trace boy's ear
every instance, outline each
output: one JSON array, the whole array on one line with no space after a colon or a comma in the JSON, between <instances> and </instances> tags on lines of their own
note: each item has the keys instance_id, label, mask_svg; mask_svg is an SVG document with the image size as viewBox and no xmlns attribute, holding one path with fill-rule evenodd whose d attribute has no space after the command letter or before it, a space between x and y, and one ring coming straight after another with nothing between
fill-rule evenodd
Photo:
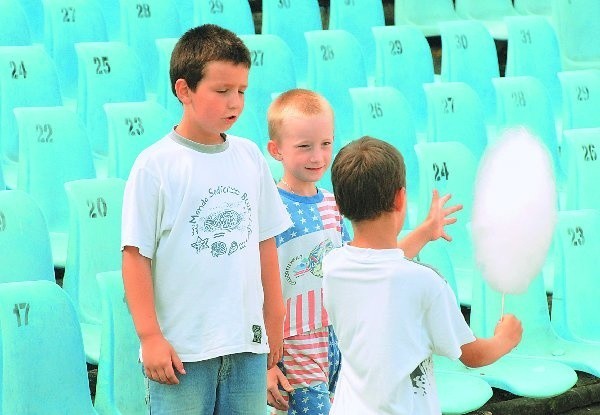
<instances>
[{"instance_id":1,"label":"boy's ear","mask_svg":"<svg viewBox=\"0 0 600 415\"><path fill-rule=\"evenodd\" d=\"M277 143L273 140L269 140L267 144L267 149L270 155L275 159L281 162L282 158L282 157Z\"/></svg>"},{"instance_id":2,"label":"boy's ear","mask_svg":"<svg viewBox=\"0 0 600 415\"><path fill-rule=\"evenodd\" d=\"M407 198L406 193L406 189L407 188L403 187L397 191L395 197L394 202L394 206L396 210L400 211L405 209L406 208Z\"/></svg>"},{"instance_id":3,"label":"boy's ear","mask_svg":"<svg viewBox=\"0 0 600 415\"><path fill-rule=\"evenodd\" d=\"M188 99L189 101L189 94L190 90L185 80L180 78L176 80L175 85L175 91L178 99L183 103L185 103Z\"/></svg>"}]
</instances>

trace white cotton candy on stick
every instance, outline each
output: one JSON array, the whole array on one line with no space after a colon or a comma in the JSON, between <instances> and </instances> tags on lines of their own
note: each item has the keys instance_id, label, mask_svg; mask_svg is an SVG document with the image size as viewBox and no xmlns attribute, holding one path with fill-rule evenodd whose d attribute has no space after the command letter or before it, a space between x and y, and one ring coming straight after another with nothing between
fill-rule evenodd
<instances>
[{"instance_id":1,"label":"white cotton candy on stick","mask_svg":"<svg viewBox=\"0 0 600 415\"><path fill-rule=\"evenodd\" d=\"M557 216L557 202L556 187L551 156L544 145L540 141L524 128L506 130L501 138L484 153L476 178L471 227L476 261L484 278L493 289L504 294L517 294L525 292L531 282L539 273L542 268L550 246Z\"/></svg>"}]
</instances>

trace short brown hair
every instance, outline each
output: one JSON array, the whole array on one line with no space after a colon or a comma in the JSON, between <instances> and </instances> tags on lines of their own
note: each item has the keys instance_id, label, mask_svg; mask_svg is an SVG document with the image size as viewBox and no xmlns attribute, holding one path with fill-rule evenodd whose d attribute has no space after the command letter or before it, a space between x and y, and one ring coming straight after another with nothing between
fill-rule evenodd
<instances>
[{"instance_id":1,"label":"short brown hair","mask_svg":"<svg viewBox=\"0 0 600 415\"><path fill-rule=\"evenodd\" d=\"M334 159L332 166L332 181L335 198L341 213L351 221L360 221L374 219L383 213L392 211L397 191L406 186L405 177L406 173L404 161L400 152L391 144L375 138L365 136L357 140L351 142L342 148Z\"/></svg>"},{"instance_id":2,"label":"short brown hair","mask_svg":"<svg viewBox=\"0 0 600 415\"><path fill-rule=\"evenodd\" d=\"M250 69L251 63L250 52L241 39L234 33L217 25L207 24L190 29L184 33L175 45L170 61L170 77L172 93L176 96L175 84L178 79L184 79L191 90L195 91L197 85L203 78L206 65L214 61L224 61L243 65Z\"/></svg>"},{"instance_id":3,"label":"short brown hair","mask_svg":"<svg viewBox=\"0 0 600 415\"><path fill-rule=\"evenodd\" d=\"M316 92L310 90L297 88L289 90L279 95L270 105L267 115L269 136L271 140L277 141L281 139L281 126L284 120L292 113L310 116L320 114L324 112L330 112L333 119L333 109L327 100L321 95Z\"/></svg>"}]
</instances>

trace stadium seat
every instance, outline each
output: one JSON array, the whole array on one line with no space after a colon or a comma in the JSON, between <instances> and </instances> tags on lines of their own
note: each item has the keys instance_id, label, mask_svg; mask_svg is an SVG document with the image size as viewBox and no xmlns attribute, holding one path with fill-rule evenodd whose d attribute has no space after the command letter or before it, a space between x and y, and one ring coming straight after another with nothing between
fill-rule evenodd
<instances>
[{"instance_id":1,"label":"stadium seat","mask_svg":"<svg viewBox=\"0 0 600 415\"><path fill-rule=\"evenodd\" d=\"M275 35L280 37L290 48L294 56L296 72L296 80L299 86L305 86L307 77L308 53L304 33L308 31L322 30L323 28L318 0L262 0L262 33Z\"/></svg>"},{"instance_id":2,"label":"stadium seat","mask_svg":"<svg viewBox=\"0 0 600 415\"><path fill-rule=\"evenodd\" d=\"M4 414L72 414L90 415L97 414L92 405L80 329L73 305L66 294L56 283L49 281L26 281L0 284L0 302L3 306L0 312L0 379L0 410Z\"/></svg>"},{"instance_id":3,"label":"stadium seat","mask_svg":"<svg viewBox=\"0 0 600 415\"><path fill-rule=\"evenodd\" d=\"M430 47L423 33L417 28L409 26L386 26L373 28L376 61L375 80L375 86L389 86L397 88L405 97L412 110L415 127L418 133L422 133L426 130L427 122L427 105L423 85L434 82L434 65Z\"/></svg>"},{"instance_id":4,"label":"stadium seat","mask_svg":"<svg viewBox=\"0 0 600 415\"><path fill-rule=\"evenodd\" d=\"M107 122L103 107L105 103L119 102L146 101L146 95L141 67L140 63L132 49L122 42L87 42L75 44L78 60L78 88L77 111L87 129L94 154L98 158L106 157L108 151L107 128Z\"/></svg>"},{"instance_id":5,"label":"stadium seat","mask_svg":"<svg viewBox=\"0 0 600 415\"><path fill-rule=\"evenodd\" d=\"M125 181L121 179L112 178L108 179L77 180L64 184L69 201L70 212L68 253L63 282L63 287L74 303L82 330L86 359L89 363L98 364L100 352L100 337L102 322L100 298L98 294L97 272L121 270L121 256L120 245L122 204Z\"/></svg>"},{"instance_id":6,"label":"stadium seat","mask_svg":"<svg viewBox=\"0 0 600 415\"><path fill-rule=\"evenodd\" d=\"M405 25L413 25L419 28L426 37L440 36L439 22L455 20L460 19L455 10L454 5L452 0L431 0L427 2L420 0L394 0L394 21L396 26Z\"/></svg>"},{"instance_id":7,"label":"stadium seat","mask_svg":"<svg viewBox=\"0 0 600 415\"><path fill-rule=\"evenodd\" d=\"M6 185L4 180L4 176L2 170L2 166L0 162L0 191L6 189Z\"/></svg>"},{"instance_id":8,"label":"stadium seat","mask_svg":"<svg viewBox=\"0 0 600 415\"><path fill-rule=\"evenodd\" d=\"M249 106L244 108L239 118L226 133L236 136L246 138L254 142L265 155L268 153L266 149L268 138L263 134L259 124L258 118L256 113L252 107Z\"/></svg>"},{"instance_id":9,"label":"stadium seat","mask_svg":"<svg viewBox=\"0 0 600 415\"><path fill-rule=\"evenodd\" d=\"M463 414L475 411L483 406L493 395L492 389L487 382L471 375L452 372L435 370L435 378L441 410L443 414Z\"/></svg>"},{"instance_id":10,"label":"stadium seat","mask_svg":"<svg viewBox=\"0 0 600 415\"><path fill-rule=\"evenodd\" d=\"M50 233L54 265L61 268L65 266L67 243L69 231L69 211L66 194L64 190L64 183L73 180L96 177L90 145L86 132L74 112L67 107L32 107L30 108L18 108L14 110L19 130L19 163L18 188L29 193L39 205L44 213Z\"/></svg>"},{"instance_id":11,"label":"stadium seat","mask_svg":"<svg viewBox=\"0 0 600 415\"><path fill-rule=\"evenodd\" d=\"M453 141L463 143L473 154L478 161L488 144L488 138L482 104L480 98L470 86L462 82L438 82L424 85L428 108L428 122L427 137L429 142L442 142Z\"/></svg>"},{"instance_id":12,"label":"stadium seat","mask_svg":"<svg viewBox=\"0 0 600 415\"><path fill-rule=\"evenodd\" d=\"M552 16L552 0L514 0L514 7L517 12L523 15L538 15L550 17Z\"/></svg>"},{"instance_id":13,"label":"stadium seat","mask_svg":"<svg viewBox=\"0 0 600 415\"><path fill-rule=\"evenodd\" d=\"M28 26L31 37L32 43L42 43L44 34L44 13L42 0L18 0L24 12L28 22Z\"/></svg>"},{"instance_id":14,"label":"stadium seat","mask_svg":"<svg viewBox=\"0 0 600 415\"><path fill-rule=\"evenodd\" d=\"M194 0L178 0L174 2L179 16L179 20L182 32L183 33L190 29L194 27Z\"/></svg>"},{"instance_id":15,"label":"stadium seat","mask_svg":"<svg viewBox=\"0 0 600 415\"><path fill-rule=\"evenodd\" d=\"M27 18L19 0L6 0L1 2L0 3L0 46L20 46L31 45L32 42L29 28Z\"/></svg>"},{"instance_id":16,"label":"stadium seat","mask_svg":"<svg viewBox=\"0 0 600 415\"><path fill-rule=\"evenodd\" d=\"M144 377L139 359L139 353L140 345L125 297L122 278L120 271L100 272L97 277L102 307L102 314L101 349L94 405L99 415L127 414L132 415L147 415L147 408L145 400L146 392Z\"/></svg>"},{"instance_id":17,"label":"stadium seat","mask_svg":"<svg viewBox=\"0 0 600 415\"><path fill-rule=\"evenodd\" d=\"M2 190L0 194L0 249L2 266L0 268L0 283L34 280L42 280L55 281L49 233L44 215L37 203L25 192L18 190Z\"/></svg>"},{"instance_id":18,"label":"stadium seat","mask_svg":"<svg viewBox=\"0 0 600 415\"><path fill-rule=\"evenodd\" d=\"M560 212L556 231L560 247L560 271L556 274L552 300L551 319L552 325L558 334L563 338L573 341L595 342L600 345L600 327L597 323L596 317L600 312L600 303L597 299L598 286L597 269L595 258L600 249L600 210L574 210Z\"/></svg>"},{"instance_id":19,"label":"stadium seat","mask_svg":"<svg viewBox=\"0 0 600 415\"><path fill-rule=\"evenodd\" d=\"M589 209L596 209L600 210L600 196L598 192L594 191L600 179L600 162L597 155L600 151L600 128L590 128L588 129L576 129L564 131L561 156L566 175L565 198L564 210Z\"/></svg>"},{"instance_id":20,"label":"stadium seat","mask_svg":"<svg viewBox=\"0 0 600 415\"><path fill-rule=\"evenodd\" d=\"M96 2L102 9L106 25L106 29L109 41L121 41L121 21L120 0L104 0Z\"/></svg>"},{"instance_id":21,"label":"stadium seat","mask_svg":"<svg viewBox=\"0 0 600 415\"><path fill-rule=\"evenodd\" d=\"M103 104L108 124L108 176L127 179L131 168L136 158L142 150L165 136L174 126L170 114L160 105L153 101L146 101L142 102L116 103Z\"/></svg>"},{"instance_id":22,"label":"stadium seat","mask_svg":"<svg viewBox=\"0 0 600 415\"><path fill-rule=\"evenodd\" d=\"M242 35L241 37L251 53L252 63L249 74L248 87L245 93L245 112L249 107L253 108L260 126L261 142L265 142L268 135L267 120L267 110L271 103L271 96L275 93L280 93L296 87L296 77L294 65L294 55L286 43L279 37L275 35L263 34L259 35Z\"/></svg>"},{"instance_id":23,"label":"stadium seat","mask_svg":"<svg viewBox=\"0 0 600 415\"><path fill-rule=\"evenodd\" d=\"M458 14L464 18L473 19L479 21L484 24L494 39L507 40L507 31L506 22L504 21L505 17L517 15L511 0L488 0L484 1L478 0L455 0L455 7Z\"/></svg>"},{"instance_id":24,"label":"stadium seat","mask_svg":"<svg viewBox=\"0 0 600 415\"><path fill-rule=\"evenodd\" d=\"M17 127L13 111L15 107L49 106L63 105L59 84L54 64L49 56L41 45L32 46L14 46L0 47L0 67L9 69L0 71L0 156L4 162L3 170L6 183L9 188L16 188L16 174L19 150L18 145L19 141Z\"/></svg>"},{"instance_id":25,"label":"stadium seat","mask_svg":"<svg viewBox=\"0 0 600 415\"><path fill-rule=\"evenodd\" d=\"M505 73L506 77L517 76L532 76L540 80L550 95L555 115L560 117L562 112L562 95L561 86L557 74L562 70L560 52L554 28L548 20L541 16L531 15L525 16L506 17L508 36L506 66Z\"/></svg>"},{"instance_id":26,"label":"stadium seat","mask_svg":"<svg viewBox=\"0 0 600 415\"><path fill-rule=\"evenodd\" d=\"M256 34L253 17L248 0L218 0L214 1L198 0L194 0L194 12L195 24L198 25L209 23L215 24L230 30L239 35L246 34Z\"/></svg>"},{"instance_id":27,"label":"stadium seat","mask_svg":"<svg viewBox=\"0 0 600 415\"><path fill-rule=\"evenodd\" d=\"M370 78L374 78L375 72L375 43L372 28L377 27L385 26L384 10L382 0L330 0L329 17L328 29L338 29L345 30L353 35L359 42L363 56L367 73Z\"/></svg>"},{"instance_id":28,"label":"stadium seat","mask_svg":"<svg viewBox=\"0 0 600 415\"><path fill-rule=\"evenodd\" d=\"M161 38L172 38L179 37L182 33L179 17L175 4L176 0L145 0L141 2L137 0L120 0L121 10L121 38L136 54L141 65L147 92L152 93L156 92L158 71L162 69L158 65L158 53L155 40Z\"/></svg>"},{"instance_id":29,"label":"stadium seat","mask_svg":"<svg viewBox=\"0 0 600 415\"><path fill-rule=\"evenodd\" d=\"M80 42L102 42L108 40L104 16L98 3L85 0L44 0L44 47L55 63L63 97L75 100L77 96L78 64L74 44Z\"/></svg>"},{"instance_id":30,"label":"stadium seat","mask_svg":"<svg viewBox=\"0 0 600 415\"><path fill-rule=\"evenodd\" d=\"M442 23L441 28L442 50L441 79L446 82L464 82L471 86L478 94L482 102L487 123L491 123L495 114L495 95L491 79L499 76L499 68L497 52L493 39L485 27L481 22L473 20Z\"/></svg>"},{"instance_id":31,"label":"stadium seat","mask_svg":"<svg viewBox=\"0 0 600 415\"><path fill-rule=\"evenodd\" d=\"M589 128L600 127L600 113L597 108L600 108L600 69L589 69L587 70L563 71L558 74L562 86L563 102L563 109L562 124L563 130L583 128Z\"/></svg>"},{"instance_id":32,"label":"stadium seat","mask_svg":"<svg viewBox=\"0 0 600 415\"><path fill-rule=\"evenodd\" d=\"M596 0L552 0L553 20L556 30L562 56L563 70L571 70L593 68L600 69L600 42L595 41L600 38L600 3Z\"/></svg>"},{"instance_id":33,"label":"stadium seat","mask_svg":"<svg viewBox=\"0 0 600 415\"><path fill-rule=\"evenodd\" d=\"M155 40L157 46L158 56L158 67L157 82L156 99L158 103L167 109L173 120L174 120L178 123L183 113L183 108L181 103L172 91L169 71L171 54L178 39L176 38L164 38Z\"/></svg>"},{"instance_id":34,"label":"stadium seat","mask_svg":"<svg viewBox=\"0 0 600 415\"><path fill-rule=\"evenodd\" d=\"M396 89L392 87L364 87L360 88L350 88L350 95L352 100L354 113L354 132L353 137L357 138L367 135L386 141L396 147L402 154L406 165L408 201L408 217L407 226L412 227L416 226L417 206L419 199L419 181L417 160L414 146L417 142L412 113L404 96Z\"/></svg>"}]
</instances>

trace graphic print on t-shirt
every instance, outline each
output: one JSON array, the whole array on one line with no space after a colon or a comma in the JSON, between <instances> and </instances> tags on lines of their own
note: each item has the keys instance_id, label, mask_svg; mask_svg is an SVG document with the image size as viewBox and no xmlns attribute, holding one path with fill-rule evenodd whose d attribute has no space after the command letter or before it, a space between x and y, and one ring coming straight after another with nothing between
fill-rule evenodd
<instances>
[{"instance_id":1,"label":"graphic print on t-shirt","mask_svg":"<svg viewBox=\"0 0 600 415\"><path fill-rule=\"evenodd\" d=\"M433 362L430 356L419 364L416 369L412 372L410 376L413 387L413 394L423 397L429 394L430 388L431 390L433 384L432 380L433 376Z\"/></svg>"},{"instance_id":2,"label":"graphic print on t-shirt","mask_svg":"<svg viewBox=\"0 0 600 415\"><path fill-rule=\"evenodd\" d=\"M231 255L245 248L251 233L252 220L250 203L246 193L242 193L239 189L229 186L218 186L214 188L209 188L205 196L201 198L198 207L190 219L192 240L191 247L199 254L205 254L209 253L214 257L225 255Z\"/></svg>"},{"instance_id":3,"label":"graphic print on t-shirt","mask_svg":"<svg viewBox=\"0 0 600 415\"><path fill-rule=\"evenodd\" d=\"M292 285L296 284L298 279L307 274L311 274L318 278L323 278L322 267L322 258L333 249L333 244L329 238L317 244L308 254L301 254L291 259L285 269L284 277L287 282Z\"/></svg>"}]
</instances>

